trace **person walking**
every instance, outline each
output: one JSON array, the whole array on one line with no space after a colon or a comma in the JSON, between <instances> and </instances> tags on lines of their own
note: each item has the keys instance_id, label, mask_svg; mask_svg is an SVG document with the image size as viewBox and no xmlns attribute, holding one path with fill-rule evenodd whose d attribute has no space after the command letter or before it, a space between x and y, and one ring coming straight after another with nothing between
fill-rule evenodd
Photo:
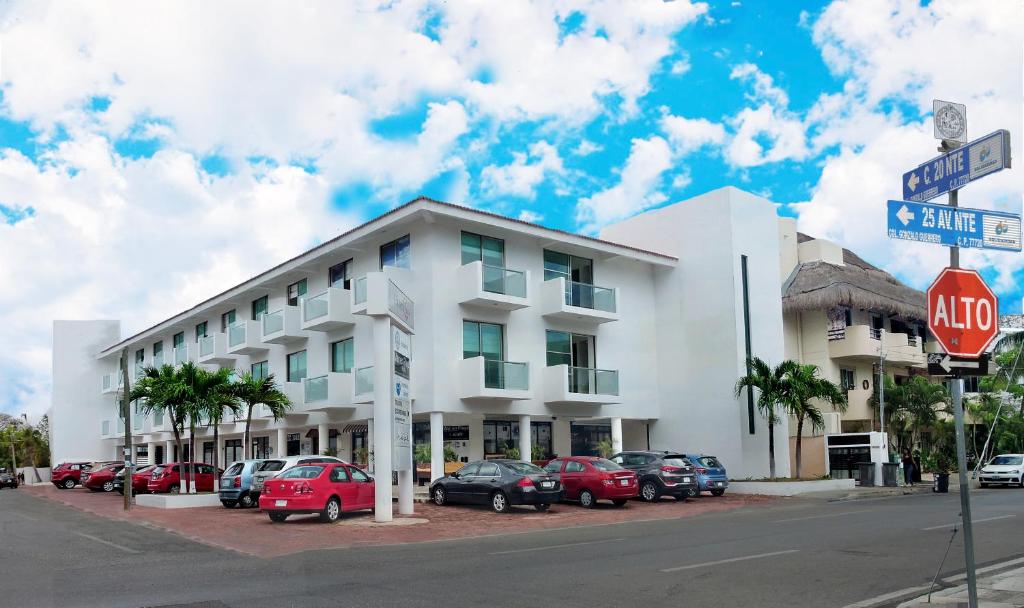
<instances>
[{"instance_id":1,"label":"person walking","mask_svg":"<svg viewBox=\"0 0 1024 608\"><path fill-rule=\"evenodd\" d=\"M902 459L903 468L905 485L914 486L914 474L915 464L909 450L904 449Z\"/></svg>"}]
</instances>

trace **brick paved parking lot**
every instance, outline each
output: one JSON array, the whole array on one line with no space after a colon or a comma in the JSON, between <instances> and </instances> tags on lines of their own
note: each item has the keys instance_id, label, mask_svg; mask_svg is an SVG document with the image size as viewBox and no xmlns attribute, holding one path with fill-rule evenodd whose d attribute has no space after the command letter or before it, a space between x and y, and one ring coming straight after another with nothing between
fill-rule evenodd
<instances>
[{"instance_id":1,"label":"brick paved parking lot","mask_svg":"<svg viewBox=\"0 0 1024 608\"><path fill-rule=\"evenodd\" d=\"M736 509L743 506L771 502L772 498L748 495L703 496L683 503L667 498L655 504L632 501L623 509L601 503L590 511L572 503L553 505L548 513L540 513L529 507L517 507L509 514L495 514L486 506L438 506L431 504L415 504L415 515L408 518L397 516L392 524L375 524L371 512L343 514L341 521L334 525L321 524L314 516L294 516L283 523L272 524L266 514L256 509L193 508L167 510L135 506L127 515L122 509L122 497L117 494L94 493L83 489L61 490L49 485L18 489L94 514L115 519L129 519L137 524L166 530L208 544L258 556L271 557L308 550L364 545L378 545L454 539L546 529L606 524L633 521L675 519Z\"/></svg>"}]
</instances>

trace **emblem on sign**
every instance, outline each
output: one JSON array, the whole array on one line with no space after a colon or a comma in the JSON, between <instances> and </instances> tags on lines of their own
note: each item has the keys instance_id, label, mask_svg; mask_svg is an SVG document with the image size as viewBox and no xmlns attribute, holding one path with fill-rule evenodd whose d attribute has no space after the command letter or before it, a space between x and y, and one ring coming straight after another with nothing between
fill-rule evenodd
<instances>
[{"instance_id":1,"label":"emblem on sign","mask_svg":"<svg viewBox=\"0 0 1024 608\"><path fill-rule=\"evenodd\" d=\"M938 100L933 100L934 136L938 139L966 142L966 105Z\"/></svg>"}]
</instances>

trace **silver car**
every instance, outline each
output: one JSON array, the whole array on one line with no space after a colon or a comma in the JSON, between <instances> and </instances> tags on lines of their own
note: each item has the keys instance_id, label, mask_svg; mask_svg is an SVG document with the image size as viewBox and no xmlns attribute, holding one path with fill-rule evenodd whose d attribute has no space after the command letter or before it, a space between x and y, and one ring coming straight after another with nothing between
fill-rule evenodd
<instances>
[{"instance_id":1,"label":"silver car","mask_svg":"<svg viewBox=\"0 0 1024 608\"><path fill-rule=\"evenodd\" d=\"M341 459L329 456L304 455L306 456L291 456L283 458L273 458L267 459L257 468L253 474L250 493L258 505L258 498L262 491L265 481L276 476L282 472L297 465L317 463L346 463Z\"/></svg>"}]
</instances>

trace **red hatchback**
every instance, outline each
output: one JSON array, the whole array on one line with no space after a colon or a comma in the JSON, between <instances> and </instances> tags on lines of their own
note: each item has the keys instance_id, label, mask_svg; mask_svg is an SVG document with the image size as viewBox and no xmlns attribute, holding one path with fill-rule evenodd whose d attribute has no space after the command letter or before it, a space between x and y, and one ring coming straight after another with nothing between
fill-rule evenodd
<instances>
[{"instance_id":1,"label":"red hatchback","mask_svg":"<svg viewBox=\"0 0 1024 608\"><path fill-rule=\"evenodd\" d=\"M115 477L124 467L124 463L114 463L105 465L82 473L80 479L83 486L93 492L112 492L115 488Z\"/></svg>"},{"instance_id":2,"label":"red hatchback","mask_svg":"<svg viewBox=\"0 0 1024 608\"><path fill-rule=\"evenodd\" d=\"M572 456L552 460L544 467L547 472L559 474L565 491L565 499L570 500L578 500L583 507L592 508L597 500L610 500L615 506L620 507L626 504L628 499L638 496L638 487L636 474L607 459L587 456Z\"/></svg>"},{"instance_id":3,"label":"red hatchback","mask_svg":"<svg viewBox=\"0 0 1024 608\"><path fill-rule=\"evenodd\" d=\"M91 463L87 462L66 462L60 464L51 471L51 482L60 489L72 489L75 485L79 484L82 472L89 470Z\"/></svg>"},{"instance_id":4,"label":"red hatchback","mask_svg":"<svg viewBox=\"0 0 1024 608\"><path fill-rule=\"evenodd\" d=\"M187 490L190 468L190 464L194 467L196 491L201 492L212 492L214 487L214 480L219 474L212 465L201 463L174 462L157 465L153 470L145 488L152 493L179 493L181 480L185 479Z\"/></svg>"},{"instance_id":5,"label":"red hatchback","mask_svg":"<svg viewBox=\"0 0 1024 608\"><path fill-rule=\"evenodd\" d=\"M370 476L357 467L342 463L319 463L295 466L266 481L259 499L260 510L267 511L272 522L283 522L290 514L320 514L321 521L331 523L338 520L342 511L353 511L365 509L373 509L375 500L375 482Z\"/></svg>"}]
</instances>

